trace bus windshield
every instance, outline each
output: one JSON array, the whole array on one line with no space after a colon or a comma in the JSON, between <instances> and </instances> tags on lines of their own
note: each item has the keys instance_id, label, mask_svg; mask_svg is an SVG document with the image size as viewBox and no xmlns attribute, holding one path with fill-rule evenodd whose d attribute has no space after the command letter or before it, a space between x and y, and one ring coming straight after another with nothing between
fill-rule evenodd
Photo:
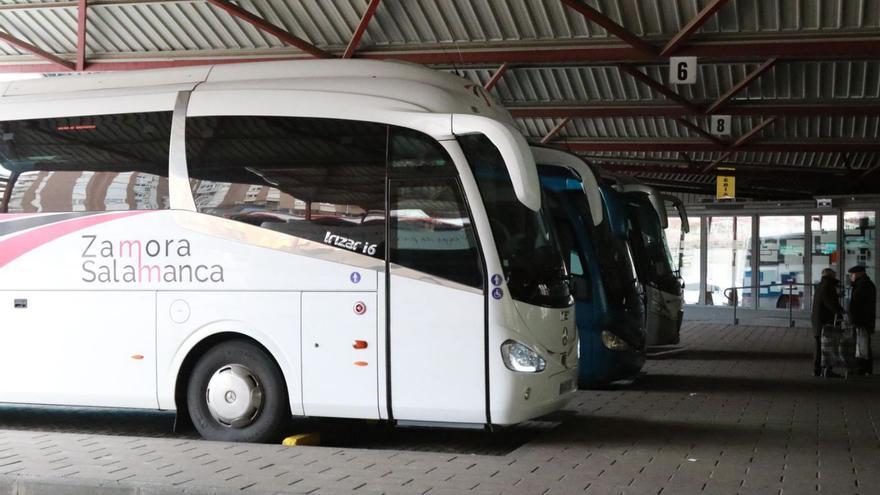
<instances>
[{"instance_id":1,"label":"bus windshield","mask_svg":"<svg viewBox=\"0 0 880 495\"><path fill-rule=\"evenodd\" d=\"M644 255L643 259L637 256L636 264L641 274L645 276L647 281L653 283L666 292L677 292L678 283L672 268L673 264L664 233L660 223L660 219L653 205L645 193L631 193L627 195L627 209L634 226L631 237L637 249Z\"/></svg>"},{"instance_id":2,"label":"bus windshield","mask_svg":"<svg viewBox=\"0 0 880 495\"><path fill-rule=\"evenodd\" d=\"M627 241L616 237L611 230L610 221L606 219L598 226L590 230L593 236L593 243L600 272L601 278L609 308L618 309L625 309L631 306L638 299L635 281L636 276ZM566 192L582 219L586 222L591 218L586 199L581 191L570 190Z\"/></svg>"},{"instance_id":3,"label":"bus windshield","mask_svg":"<svg viewBox=\"0 0 880 495\"><path fill-rule=\"evenodd\" d=\"M548 307L568 307L574 302L569 287L569 275L560 252L553 228L546 215L544 208L537 212L528 208L517 199L509 174L499 151L487 137L481 134L459 136L459 142L473 172L485 206L508 287L514 299L525 303Z\"/></svg>"}]
</instances>

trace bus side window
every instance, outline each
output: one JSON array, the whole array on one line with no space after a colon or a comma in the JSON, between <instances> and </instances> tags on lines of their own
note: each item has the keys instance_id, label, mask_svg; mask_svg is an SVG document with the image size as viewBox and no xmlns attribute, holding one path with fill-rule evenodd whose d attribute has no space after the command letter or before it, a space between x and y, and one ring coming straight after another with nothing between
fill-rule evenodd
<instances>
[{"instance_id":1,"label":"bus side window","mask_svg":"<svg viewBox=\"0 0 880 495\"><path fill-rule=\"evenodd\" d=\"M472 224L464 203L460 187L456 179L428 179L416 181L408 180L391 182L391 202L390 261L401 266L477 288L483 289L483 273Z\"/></svg>"},{"instance_id":2,"label":"bus side window","mask_svg":"<svg viewBox=\"0 0 880 495\"><path fill-rule=\"evenodd\" d=\"M383 259L385 248L385 193L388 127L382 124L332 119L256 116L212 116L187 118L187 161L196 207L199 212L234 220L329 245L358 254Z\"/></svg>"},{"instance_id":3,"label":"bus side window","mask_svg":"<svg viewBox=\"0 0 880 495\"><path fill-rule=\"evenodd\" d=\"M171 120L171 112L152 112L136 114L122 114L51 118L0 122L0 163L16 173L10 187L7 213L92 212L165 209L169 207L167 170Z\"/></svg>"},{"instance_id":4,"label":"bus side window","mask_svg":"<svg viewBox=\"0 0 880 495\"><path fill-rule=\"evenodd\" d=\"M391 173L394 178L413 177L458 177L454 164L445 149L434 139L420 132L409 129L393 127L391 131L390 142Z\"/></svg>"},{"instance_id":5,"label":"bus side window","mask_svg":"<svg viewBox=\"0 0 880 495\"><path fill-rule=\"evenodd\" d=\"M431 137L411 129L392 127L390 135L390 199L391 203L389 239L390 247L390 262L424 273L477 288L483 289L483 268L474 230L458 179L458 173L452 160L441 144Z\"/></svg>"}]
</instances>

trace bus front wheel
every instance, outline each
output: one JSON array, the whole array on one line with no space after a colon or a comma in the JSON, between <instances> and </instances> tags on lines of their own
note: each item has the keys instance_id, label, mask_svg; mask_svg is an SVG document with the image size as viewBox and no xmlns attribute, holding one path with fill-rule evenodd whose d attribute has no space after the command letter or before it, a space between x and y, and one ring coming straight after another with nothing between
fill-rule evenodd
<instances>
[{"instance_id":1,"label":"bus front wheel","mask_svg":"<svg viewBox=\"0 0 880 495\"><path fill-rule=\"evenodd\" d=\"M262 348L247 340L229 340L212 347L199 358L189 379L187 390L187 404L192 422L203 438L210 440L238 442L267 442L276 440L281 428L290 417L286 388L282 374L276 363Z\"/></svg>"}]
</instances>

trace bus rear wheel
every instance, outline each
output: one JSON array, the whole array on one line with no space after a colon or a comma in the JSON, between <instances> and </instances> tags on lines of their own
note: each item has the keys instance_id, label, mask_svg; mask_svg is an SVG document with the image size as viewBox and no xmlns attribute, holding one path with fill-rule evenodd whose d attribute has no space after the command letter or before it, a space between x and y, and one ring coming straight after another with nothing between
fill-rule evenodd
<instances>
[{"instance_id":1,"label":"bus rear wheel","mask_svg":"<svg viewBox=\"0 0 880 495\"><path fill-rule=\"evenodd\" d=\"M193 424L202 437L209 440L237 442L269 442L277 439L281 428L290 417L286 387L280 370L274 361L262 348L247 340L229 340L212 347L199 358L188 381L187 394L187 405Z\"/></svg>"}]
</instances>

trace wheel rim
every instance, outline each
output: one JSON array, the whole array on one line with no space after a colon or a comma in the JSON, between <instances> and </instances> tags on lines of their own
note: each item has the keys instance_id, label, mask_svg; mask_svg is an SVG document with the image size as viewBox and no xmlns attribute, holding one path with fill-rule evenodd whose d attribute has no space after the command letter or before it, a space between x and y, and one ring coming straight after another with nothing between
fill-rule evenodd
<instances>
[{"instance_id":1,"label":"wheel rim","mask_svg":"<svg viewBox=\"0 0 880 495\"><path fill-rule=\"evenodd\" d=\"M228 427L241 428L252 424L258 415L263 405L263 396L261 384L254 373L248 368L239 364L229 364L216 370L209 380L206 392L206 400L209 411L213 418L221 424Z\"/></svg>"}]
</instances>

